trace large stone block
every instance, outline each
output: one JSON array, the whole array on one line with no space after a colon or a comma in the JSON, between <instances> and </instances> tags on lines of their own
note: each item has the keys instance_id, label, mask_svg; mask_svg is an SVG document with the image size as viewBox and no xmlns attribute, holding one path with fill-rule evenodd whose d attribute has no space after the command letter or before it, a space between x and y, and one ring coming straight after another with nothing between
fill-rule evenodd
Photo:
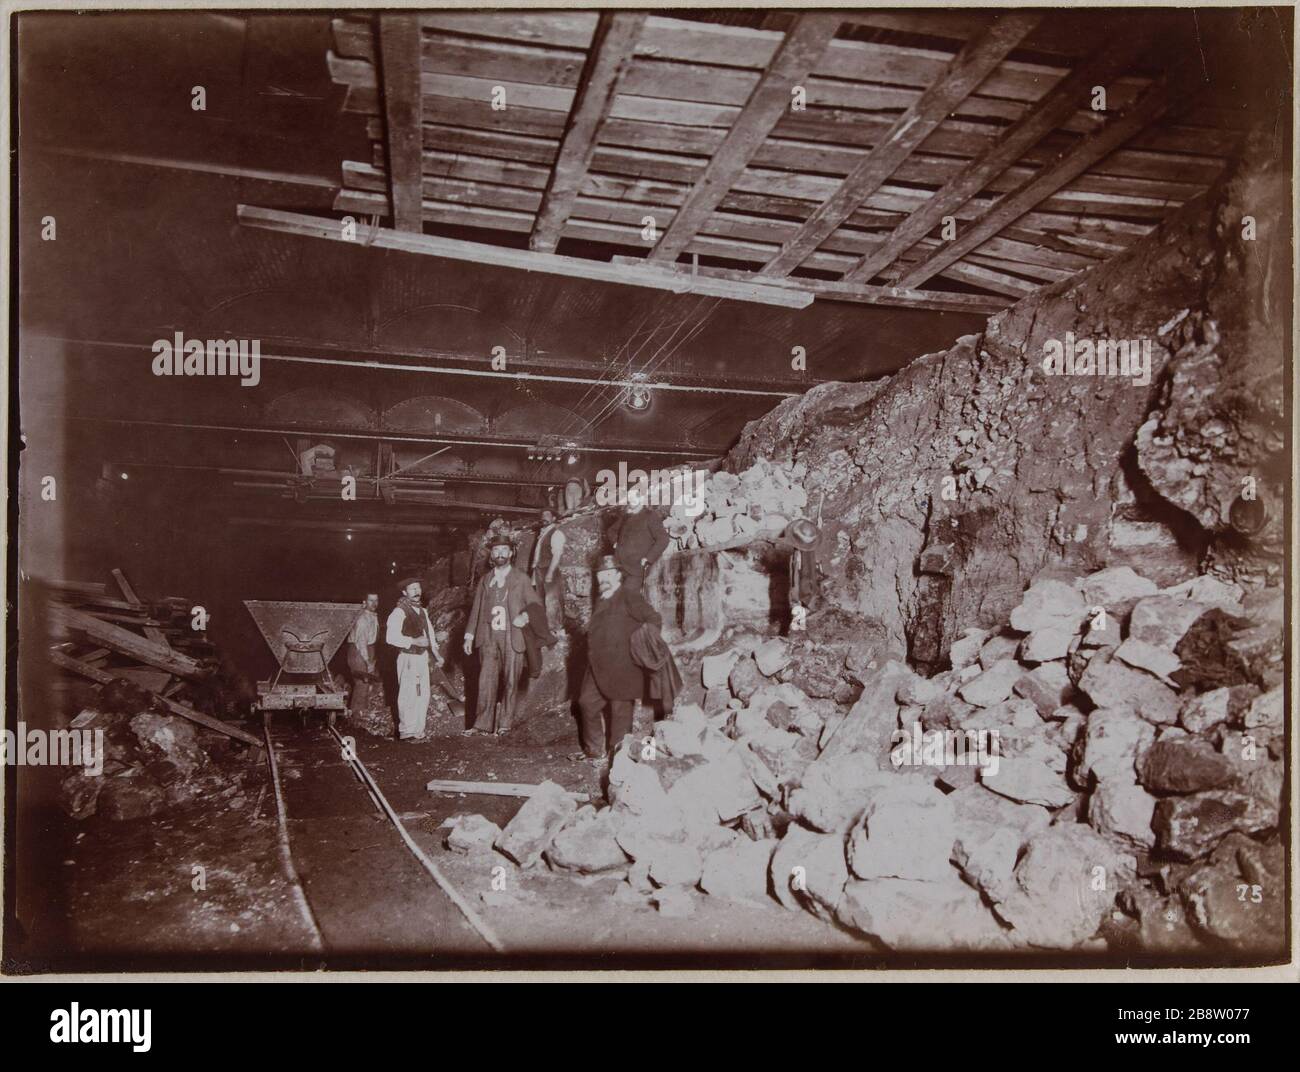
<instances>
[{"instance_id":1,"label":"large stone block","mask_svg":"<svg viewBox=\"0 0 1300 1072\"><path fill-rule=\"evenodd\" d=\"M1251 954L1282 953L1286 939L1286 913L1289 906L1282 877L1282 857L1280 845L1273 847L1274 871L1260 869L1256 863L1266 852L1263 846L1239 835L1229 835L1206 863L1184 876L1177 886L1190 925L1213 946L1234 952Z\"/></svg>"},{"instance_id":2,"label":"large stone block","mask_svg":"<svg viewBox=\"0 0 1300 1072\"><path fill-rule=\"evenodd\" d=\"M849 877L843 835L814 833L792 824L772 855L770 869L772 888L784 905L802 907L825 921L833 919Z\"/></svg>"},{"instance_id":3,"label":"large stone block","mask_svg":"<svg viewBox=\"0 0 1300 1072\"><path fill-rule=\"evenodd\" d=\"M1080 593L1073 585L1053 579L1036 581L1027 589L1021 602L1011 613L1010 624L1017 631L1029 633L1045 628L1063 628L1074 632L1089 609Z\"/></svg>"},{"instance_id":4,"label":"large stone block","mask_svg":"<svg viewBox=\"0 0 1300 1072\"><path fill-rule=\"evenodd\" d=\"M841 864L843 864L843 838L836 835L819 834L792 822L775 847L769 862L769 884L774 895L784 906L793 910L803 906L791 885L792 880L802 874L795 867L803 867L805 874L807 857L821 838L831 838L839 843Z\"/></svg>"},{"instance_id":5,"label":"large stone block","mask_svg":"<svg viewBox=\"0 0 1300 1072\"><path fill-rule=\"evenodd\" d=\"M1233 690L1225 687L1190 696L1185 699L1180 708L1178 720L1179 724L1192 733L1205 733L1217 725L1227 722L1230 716L1230 698Z\"/></svg>"},{"instance_id":6,"label":"large stone block","mask_svg":"<svg viewBox=\"0 0 1300 1072\"><path fill-rule=\"evenodd\" d=\"M982 646L979 653L978 662L981 669L988 670L1000 661L1015 657L1022 641L1020 637L1006 633L993 633Z\"/></svg>"},{"instance_id":7,"label":"large stone block","mask_svg":"<svg viewBox=\"0 0 1300 1072\"><path fill-rule=\"evenodd\" d=\"M1246 728L1266 727L1279 730L1284 724L1284 705L1285 701L1282 687L1278 686L1253 700L1246 711L1242 721Z\"/></svg>"},{"instance_id":8,"label":"large stone block","mask_svg":"<svg viewBox=\"0 0 1300 1072\"><path fill-rule=\"evenodd\" d=\"M522 867L534 866L559 832L576 811L576 803L566 790L557 784L548 780L542 782L505 827L495 844L497 849Z\"/></svg>"},{"instance_id":9,"label":"large stone block","mask_svg":"<svg viewBox=\"0 0 1300 1072\"><path fill-rule=\"evenodd\" d=\"M1046 662L1018 678L1013 688L1016 694L1031 701L1042 718L1050 718L1056 710L1068 703L1073 693L1073 687L1064 665L1058 662Z\"/></svg>"},{"instance_id":10,"label":"large stone block","mask_svg":"<svg viewBox=\"0 0 1300 1072\"><path fill-rule=\"evenodd\" d=\"M702 682L707 689L723 688L727 685L729 676L733 667L739 658L739 653L735 651L728 651L713 655L705 656L701 663Z\"/></svg>"},{"instance_id":11,"label":"large stone block","mask_svg":"<svg viewBox=\"0 0 1300 1072\"><path fill-rule=\"evenodd\" d=\"M892 950L904 952L1008 951L1014 948L1013 938L982 902L978 892L960 880L955 870L949 868L950 877L932 882L895 879L849 880L835 918L844 926L871 936Z\"/></svg>"},{"instance_id":12,"label":"large stone block","mask_svg":"<svg viewBox=\"0 0 1300 1072\"><path fill-rule=\"evenodd\" d=\"M612 809L597 810L585 805L577 811L573 817L559 832L546 852L546 858L553 868L587 874L615 870L626 866L629 858L617 842L618 813Z\"/></svg>"},{"instance_id":13,"label":"large stone block","mask_svg":"<svg viewBox=\"0 0 1300 1072\"><path fill-rule=\"evenodd\" d=\"M1167 684L1172 684L1169 677L1181 667L1181 661L1175 653L1131 636L1115 650L1115 658L1136 669L1144 670L1154 675Z\"/></svg>"},{"instance_id":14,"label":"large stone block","mask_svg":"<svg viewBox=\"0 0 1300 1072\"><path fill-rule=\"evenodd\" d=\"M1060 626L1039 628L1027 635L1021 643L1018 654L1021 661L1028 663L1043 663L1063 659L1068 655L1071 645L1077 634L1073 628Z\"/></svg>"},{"instance_id":15,"label":"large stone block","mask_svg":"<svg viewBox=\"0 0 1300 1072\"><path fill-rule=\"evenodd\" d=\"M1147 788L1160 793L1190 793L1228 787L1237 780L1237 768L1232 759L1216 751L1208 741L1197 737L1185 737L1157 741L1146 750L1140 769L1140 781Z\"/></svg>"},{"instance_id":16,"label":"large stone block","mask_svg":"<svg viewBox=\"0 0 1300 1072\"><path fill-rule=\"evenodd\" d=\"M1000 659L978 676L960 688L959 695L964 701L979 707L989 707L1002 702L1010 696L1015 685L1026 669L1014 659Z\"/></svg>"},{"instance_id":17,"label":"large stone block","mask_svg":"<svg viewBox=\"0 0 1300 1072\"><path fill-rule=\"evenodd\" d=\"M1076 769L1076 781L1085 785L1089 774L1101 780L1136 781L1138 765L1141 757L1154 740L1155 728L1127 708L1098 708L1088 716L1084 725L1082 754Z\"/></svg>"},{"instance_id":18,"label":"large stone block","mask_svg":"<svg viewBox=\"0 0 1300 1072\"><path fill-rule=\"evenodd\" d=\"M1136 863L1131 855L1123 853L1085 825L1061 822L1032 837L1015 871L1012 891L995 907L998 915L1013 926L1018 936L1032 946L1051 949L1071 949L1091 939L1114 904L1117 892L1133 878Z\"/></svg>"},{"instance_id":19,"label":"large stone block","mask_svg":"<svg viewBox=\"0 0 1300 1072\"><path fill-rule=\"evenodd\" d=\"M1129 567L1121 566L1102 570L1080 579L1078 586L1085 602L1090 608L1096 606L1108 606L1142 598L1156 593L1157 587L1154 582L1141 576Z\"/></svg>"},{"instance_id":20,"label":"large stone block","mask_svg":"<svg viewBox=\"0 0 1300 1072\"><path fill-rule=\"evenodd\" d=\"M742 838L730 846L710 854L705 860L699 886L708 894L733 900L762 902L768 900L769 865L778 842L774 838L755 841Z\"/></svg>"},{"instance_id":21,"label":"large stone block","mask_svg":"<svg viewBox=\"0 0 1300 1072\"><path fill-rule=\"evenodd\" d=\"M955 827L952 860L969 880L994 901L1002 899L1010 888L1012 874L1020 854L1030 838L1050 824L1051 813L1039 805L1023 805L996 794L979 785L972 785L953 792L949 797L954 809Z\"/></svg>"},{"instance_id":22,"label":"large stone block","mask_svg":"<svg viewBox=\"0 0 1300 1072\"><path fill-rule=\"evenodd\" d=\"M947 877L951 871L950 859L955 835L953 808L947 797L935 787L905 783L876 790L871 794L863 815L848 838L847 857L851 871L860 878L899 878L921 880L938 880Z\"/></svg>"},{"instance_id":23,"label":"large stone block","mask_svg":"<svg viewBox=\"0 0 1300 1072\"><path fill-rule=\"evenodd\" d=\"M730 672L728 679L729 686L733 694L741 700L746 702L766 684L765 678L752 657L744 657L736 662Z\"/></svg>"},{"instance_id":24,"label":"large stone block","mask_svg":"<svg viewBox=\"0 0 1300 1072\"><path fill-rule=\"evenodd\" d=\"M848 714L823 747L823 755L830 758L853 753L869 756L880 763L889 754L891 737L896 729L899 707L896 696L901 685L913 676L911 671L901 663L890 661L869 676L861 695Z\"/></svg>"},{"instance_id":25,"label":"large stone block","mask_svg":"<svg viewBox=\"0 0 1300 1072\"><path fill-rule=\"evenodd\" d=\"M447 824L450 828L446 840L446 848L459 854L466 854L490 851L502 832L501 828L494 822L479 814L455 816Z\"/></svg>"},{"instance_id":26,"label":"large stone block","mask_svg":"<svg viewBox=\"0 0 1300 1072\"><path fill-rule=\"evenodd\" d=\"M789 643L777 636L766 641L755 650L754 657L757 666L761 673L772 678L789 664L791 656Z\"/></svg>"},{"instance_id":27,"label":"large stone block","mask_svg":"<svg viewBox=\"0 0 1300 1072\"><path fill-rule=\"evenodd\" d=\"M958 639L953 642L949 649L950 664L953 670L959 670L976 662L978 658L982 647L989 636L989 631L975 627L968 627L962 631Z\"/></svg>"},{"instance_id":28,"label":"large stone block","mask_svg":"<svg viewBox=\"0 0 1300 1072\"><path fill-rule=\"evenodd\" d=\"M1125 781L1111 780L1099 782L1089 800L1088 819L1091 826L1100 833L1114 837L1135 849L1148 849L1154 846L1156 838L1152 825L1156 800L1141 787Z\"/></svg>"},{"instance_id":29,"label":"large stone block","mask_svg":"<svg viewBox=\"0 0 1300 1072\"><path fill-rule=\"evenodd\" d=\"M1221 840L1234 831L1250 834L1275 828L1278 821L1278 810L1250 794L1231 790L1213 790L1202 793L1162 799L1157 804L1153 822L1159 848L1180 859L1195 860L1207 856Z\"/></svg>"},{"instance_id":30,"label":"large stone block","mask_svg":"<svg viewBox=\"0 0 1300 1072\"><path fill-rule=\"evenodd\" d=\"M649 843L648 862L649 877L657 886L693 886L698 883L703 869L703 860L697 848L690 843L661 840Z\"/></svg>"},{"instance_id":31,"label":"large stone block","mask_svg":"<svg viewBox=\"0 0 1300 1072\"><path fill-rule=\"evenodd\" d=\"M1201 604L1166 595L1154 595L1140 600L1134 606L1128 622L1128 637L1171 652L1193 624L1207 609Z\"/></svg>"},{"instance_id":32,"label":"large stone block","mask_svg":"<svg viewBox=\"0 0 1300 1072\"><path fill-rule=\"evenodd\" d=\"M995 768L991 765L980 769L980 781L987 788L1012 800L1052 808L1060 807L1073 803L1076 796L1062 775L1037 758L1006 756L1000 759Z\"/></svg>"},{"instance_id":33,"label":"large stone block","mask_svg":"<svg viewBox=\"0 0 1300 1072\"><path fill-rule=\"evenodd\" d=\"M822 756L806 768L798 785L788 793L788 810L795 816L817 830L828 833L846 833L861 813L873 789L892 784L900 775L892 771L875 767L858 755L846 755L837 757Z\"/></svg>"},{"instance_id":34,"label":"large stone block","mask_svg":"<svg viewBox=\"0 0 1300 1072\"><path fill-rule=\"evenodd\" d=\"M1080 677L1079 687L1097 707L1128 707L1152 724L1169 724L1176 721L1181 700L1175 691L1147 672L1135 669L1113 657L1113 653L1103 649L1093 657Z\"/></svg>"},{"instance_id":35,"label":"large stone block","mask_svg":"<svg viewBox=\"0 0 1300 1072\"><path fill-rule=\"evenodd\" d=\"M654 735L656 740L669 756L677 757L703 755L702 739L706 724L692 725L670 719L665 719L655 724Z\"/></svg>"}]
</instances>

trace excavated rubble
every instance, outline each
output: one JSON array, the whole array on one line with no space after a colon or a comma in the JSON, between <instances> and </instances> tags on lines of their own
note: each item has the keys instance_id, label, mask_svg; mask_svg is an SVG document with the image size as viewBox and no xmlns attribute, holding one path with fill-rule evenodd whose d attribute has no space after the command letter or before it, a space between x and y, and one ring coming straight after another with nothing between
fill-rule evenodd
<instances>
[{"instance_id":1,"label":"excavated rubble","mask_svg":"<svg viewBox=\"0 0 1300 1072\"><path fill-rule=\"evenodd\" d=\"M101 688L98 705L81 711L69 725L74 732L96 735L102 742L102 753L94 763L61 779L59 804L72 819L83 820L97 815L114 822L149 817L170 808L202 800L207 803L228 802L231 807L243 807L246 769L220 761L232 744L227 737L201 729L188 720L150 707L150 697L139 690L117 684Z\"/></svg>"},{"instance_id":2,"label":"excavated rubble","mask_svg":"<svg viewBox=\"0 0 1300 1072\"><path fill-rule=\"evenodd\" d=\"M1254 242L1240 230L1241 213L1285 213L1287 183L1255 145L1234 174L1119 258L1025 299L946 352L922 357L885 382L821 385L751 424L709 484L705 506L647 582L689 683L669 717L619 747L608 772L608 806L582 805L548 782L501 832L467 816L449 835L456 850L497 853L523 866L618 878L617 899L672 915L689 914L703 896L783 904L907 953L1068 951L1259 959L1281 954L1285 940L1285 742L1283 559L1286 485L1285 337L1290 321L1285 236ZM780 522L800 513L822 518L833 549L821 559L827 605L790 636L777 636L781 561L762 550ZM1049 375L1041 360L1047 342L1065 337L1140 340L1151 352L1150 377ZM689 601L693 591L723 606L713 623ZM684 644L686 617L702 631Z\"/></svg>"},{"instance_id":3,"label":"excavated rubble","mask_svg":"<svg viewBox=\"0 0 1300 1072\"><path fill-rule=\"evenodd\" d=\"M1138 949L1154 953L1277 952L1283 941L1283 849L1278 830L1284 786L1281 603L1204 575L1164 589L1124 566L1070 580L1047 576L1031 585L1003 628L966 630L950 649L950 669L926 679L894 659L859 662L847 647L836 676L859 694L851 705L811 696L795 683L811 650L780 637L737 636L702 658L697 672L705 703L681 702L646 738L627 737L609 768L609 806L579 806L559 787L547 782L502 831L475 815L452 827L449 844L460 851L498 851L517 864L583 875L620 875L619 900L687 913L700 895L780 904L837 923L898 952ZM1185 656L1205 657L1212 632L1219 669L1210 681ZM982 755L970 745L982 730L990 743Z\"/></svg>"}]
</instances>

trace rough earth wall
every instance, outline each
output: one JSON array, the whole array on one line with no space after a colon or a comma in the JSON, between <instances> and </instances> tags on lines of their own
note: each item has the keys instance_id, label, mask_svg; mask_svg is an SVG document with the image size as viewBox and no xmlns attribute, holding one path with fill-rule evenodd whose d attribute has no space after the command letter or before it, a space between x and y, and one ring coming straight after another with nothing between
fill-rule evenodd
<instances>
[{"instance_id":1,"label":"rough earth wall","mask_svg":"<svg viewBox=\"0 0 1300 1072\"><path fill-rule=\"evenodd\" d=\"M1077 279L1040 291L991 319L984 334L964 337L946 352L923 356L886 382L823 385L749 425L727 463L735 471L762 457L806 463L811 507L844 526L839 549L826 565L830 603L883 623L892 647L904 647L917 666L936 668L961 628L1003 621L1033 577L1054 566L1072 574L1128 564L1165 585L1210 568L1249 587L1280 583L1285 483L1285 397L1290 298L1287 176L1254 163L1263 156L1252 151L1231 178L1121 256ZM1042 364L1047 340L1067 341L1149 340L1152 376L1047 375ZM1246 237L1245 215L1256 218L1255 238ZM1254 500L1240 498L1254 477Z\"/></svg>"}]
</instances>

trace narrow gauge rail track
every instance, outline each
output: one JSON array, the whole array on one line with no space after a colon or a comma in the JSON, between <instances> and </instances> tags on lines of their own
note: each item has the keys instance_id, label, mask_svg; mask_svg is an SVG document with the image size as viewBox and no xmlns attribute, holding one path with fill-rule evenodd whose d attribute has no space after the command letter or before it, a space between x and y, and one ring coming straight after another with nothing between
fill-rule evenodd
<instances>
[{"instance_id":1,"label":"narrow gauge rail track","mask_svg":"<svg viewBox=\"0 0 1300 1072\"><path fill-rule=\"evenodd\" d=\"M433 937L441 930L454 929L457 915L491 951L506 952L500 938L418 844L349 740L333 726L326 727L328 737L303 733L287 740L274 737L268 715L264 715L263 726L278 818L281 862L306 927L316 936L314 952L392 951L401 939L423 931ZM334 772L347 768L365 790L371 804L396 836L373 842L373 820L366 820L371 834L364 845L348 844L348 821L322 817L314 803L324 796L337 799L338 780ZM285 748L291 748L297 758L311 759L312 783L302 791L302 814L295 814L280 773ZM386 925L367 922L354 903L359 893L379 916L397 916ZM303 828L298 843L308 862L296 860L291 825ZM412 902L426 889L429 895L415 911Z\"/></svg>"}]
</instances>

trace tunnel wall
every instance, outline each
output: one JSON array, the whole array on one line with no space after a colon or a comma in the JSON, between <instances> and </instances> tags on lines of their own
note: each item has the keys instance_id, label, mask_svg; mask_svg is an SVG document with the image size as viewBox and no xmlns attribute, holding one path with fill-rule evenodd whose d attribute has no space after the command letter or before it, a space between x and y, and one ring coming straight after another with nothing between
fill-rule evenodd
<instances>
[{"instance_id":1,"label":"tunnel wall","mask_svg":"<svg viewBox=\"0 0 1300 1072\"><path fill-rule=\"evenodd\" d=\"M938 667L959 629L1003 621L1031 579L1046 568L1076 573L1124 563L1167 585L1208 568L1252 588L1281 583L1286 465L1286 398L1291 294L1289 189L1284 171L1260 161L1289 158L1257 138L1238 167L1223 183L1112 261L1026 298L990 320L985 333L960 338L949 350L921 357L888 380L864 384L824 384L748 425L726 464L736 472L761 456L807 463L810 504L837 528L838 547L826 565L830 603L885 624L892 648L904 646L918 666ZM1056 352L1050 341L1131 340L1151 353L1150 382L1141 375L1050 375L1043 360ZM1238 501L1252 477L1256 498L1250 507Z\"/></svg>"}]
</instances>

